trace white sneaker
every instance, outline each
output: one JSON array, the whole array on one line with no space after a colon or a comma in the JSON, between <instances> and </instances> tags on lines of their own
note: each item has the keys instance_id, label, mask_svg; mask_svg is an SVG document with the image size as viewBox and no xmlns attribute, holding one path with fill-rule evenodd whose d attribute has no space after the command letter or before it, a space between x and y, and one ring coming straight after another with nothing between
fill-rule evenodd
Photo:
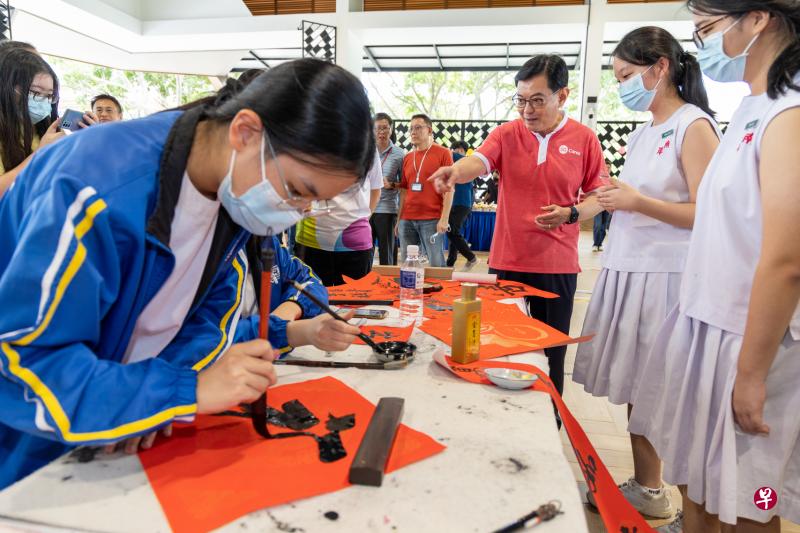
<instances>
[{"instance_id":1,"label":"white sneaker","mask_svg":"<svg viewBox=\"0 0 800 533\"><path fill-rule=\"evenodd\" d=\"M477 258L474 259L470 261L468 261L462 269L461 271L463 272L467 272L471 271L478 262Z\"/></svg>"},{"instance_id":2,"label":"white sneaker","mask_svg":"<svg viewBox=\"0 0 800 533\"><path fill-rule=\"evenodd\" d=\"M683 516L682 511L679 510L676 514L675 519L671 523L661 526L657 527L656 530L659 533L683 533Z\"/></svg>"},{"instance_id":3,"label":"white sneaker","mask_svg":"<svg viewBox=\"0 0 800 533\"><path fill-rule=\"evenodd\" d=\"M672 506L667 496L666 488L662 485L660 489L656 490L643 487L633 477L619 485L619 489L628 502L641 514L648 517L662 519L671 517L673 514ZM596 507L596 503L593 495L590 491L587 494L587 500L590 505Z\"/></svg>"},{"instance_id":4,"label":"white sneaker","mask_svg":"<svg viewBox=\"0 0 800 533\"><path fill-rule=\"evenodd\" d=\"M600 247L598 246L593 246L592 248L592 252L598 252L600 251Z\"/></svg>"}]
</instances>

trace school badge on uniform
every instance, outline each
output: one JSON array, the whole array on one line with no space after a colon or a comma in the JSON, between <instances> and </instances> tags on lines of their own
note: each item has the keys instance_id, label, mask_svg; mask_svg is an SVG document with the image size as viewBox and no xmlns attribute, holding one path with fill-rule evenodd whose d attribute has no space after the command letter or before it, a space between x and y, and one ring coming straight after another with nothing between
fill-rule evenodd
<instances>
[{"instance_id":1,"label":"school badge on uniform","mask_svg":"<svg viewBox=\"0 0 800 533\"><path fill-rule=\"evenodd\" d=\"M666 139L663 145L657 149L657 155L660 156L671 146L671 142L669 138L674 134L674 129L670 129L669 131L665 132L662 136L662 140Z\"/></svg>"},{"instance_id":2,"label":"school badge on uniform","mask_svg":"<svg viewBox=\"0 0 800 533\"><path fill-rule=\"evenodd\" d=\"M748 123L745 127L745 134L740 142L739 146L737 148L737 152L741 149L743 145L749 145L753 143L754 137L754 130L760 121L757 119Z\"/></svg>"}]
</instances>

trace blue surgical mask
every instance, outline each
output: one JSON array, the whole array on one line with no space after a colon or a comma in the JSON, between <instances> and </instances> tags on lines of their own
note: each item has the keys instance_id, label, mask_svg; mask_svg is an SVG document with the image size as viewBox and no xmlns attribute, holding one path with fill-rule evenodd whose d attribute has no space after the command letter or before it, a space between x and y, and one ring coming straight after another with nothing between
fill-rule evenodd
<instances>
[{"instance_id":1,"label":"blue surgical mask","mask_svg":"<svg viewBox=\"0 0 800 533\"><path fill-rule=\"evenodd\" d=\"M619 84L619 95L623 104L631 110L643 112L648 111L656 95L657 89L661 82L660 78L655 87L651 90L646 89L643 82L643 75L655 66L651 65L648 69L638 74Z\"/></svg>"},{"instance_id":2,"label":"blue surgical mask","mask_svg":"<svg viewBox=\"0 0 800 533\"><path fill-rule=\"evenodd\" d=\"M232 191L232 177L236 153L235 149L232 153L229 171L221 183L218 195L221 203L233 220L237 224L253 234L264 236L269 235L276 235L293 226L303 218L303 214L296 209L284 204L283 200L266 177L264 154L266 137L262 136L261 149L261 181L237 198Z\"/></svg>"},{"instance_id":3,"label":"blue surgical mask","mask_svg":"<svg viewBox=\"0 0 800 533\"><path fill-rule=\"evenodd\" d=\"M724 35L740 22L740 18L725 30L715 33L704 40L703 47L698 49L698 62L703 73L711 79L718 82L734 82L743 81L748 53L760 34L756 35L741 54L735 57L729 57L724 51Z\"/></svg>"},{"instance_id":4,"label":"blue surgical mask","mask_svg":"<svg viewBox=\"0 0 800 533\"><path fill-rule=\"evenodd\" d=\"M48 100L38 98L31 94L28 94L28 107L29 115L33 124L36 124L51 115L52 105Z\"/></svg>"}]
</instances>

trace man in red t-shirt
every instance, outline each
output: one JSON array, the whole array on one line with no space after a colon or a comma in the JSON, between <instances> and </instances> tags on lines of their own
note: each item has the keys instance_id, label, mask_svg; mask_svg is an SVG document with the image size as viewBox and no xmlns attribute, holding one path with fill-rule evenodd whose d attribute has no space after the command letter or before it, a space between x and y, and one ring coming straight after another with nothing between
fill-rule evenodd
<instances>
[{"instance_id":1,"label":"man in red t-shirt","mask_svg":"<svg viewBox=\"0 0 800 533\"><path fill-rule=\"evenodd\" d=\"M398 186L400 190L399 221L396 232L400 239L400 258L404 261L408 245L419 245L421 251L427 255L431 267L444 267L443 238L447 230L453 195L453 191L439 192L428 179L438 168L451 166L453 162L452 153L447 149L433 142L431 119L427 115L417 114L412 117L409 126L414 150L406 155L403 162L402 179Z\"/></svg>"},{"instance_id":2,"label":"man in red t-shirt","mask_svg":"<svg viewBox=\"0 0 800 533\"><path fill-rule=\"evenodd\" d=\"M578 221L592 218L601 211L593 192L604 183L602 179L607 173L600 143L592 130L566 116L563 107L569 95L567 67L563 59L555 55L538 55L527 61L515 77L517 91L512 99L521 117L495 128L473 156L460 159L453 167L440 169L430 180L439 191L451 190L456 183L466 183L495 169L500 173L496 224L489 259L489 267L501 279L518 281L559 295L558 299L527 298L530 315L568 334L579 267L577 247L579 231ZM545 349L550 367L550 376L559 392L563 391L565 346ZM578 203L581 192L585 199Z\"/></svg>"}]
</instances>

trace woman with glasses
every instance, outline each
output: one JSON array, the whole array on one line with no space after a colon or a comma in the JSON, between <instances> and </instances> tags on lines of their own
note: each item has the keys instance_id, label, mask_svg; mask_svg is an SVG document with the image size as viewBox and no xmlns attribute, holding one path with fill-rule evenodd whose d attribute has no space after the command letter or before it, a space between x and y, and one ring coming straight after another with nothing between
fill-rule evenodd
<instances>
[{"instance_id":1,"label":"woman with glasses","mask_svg":"<svg viewBox=\"0 0 800 533\"><path fill-rule=\"evenodd\" d=\"M295 255L308 265L323 282L326 287L344 284L343 276L359 280L371 271L373 260L373 242L370 218L378 202L383 186L383 178L380 159L376 148L366 180L352 187L328 201L315 204L312 211L297 225Z\"/></svg>"},{"instance_id":2,"label":"woman with glasses","mask_svg":"<svg viewBox=\"0 0 800 533\"><path fill-rule=\"evenodd\" d=\"M722 531L780 531L780 516L800 523L800 419L795 411L800 404L800 239L796 238L800 209L800 57L800 3L794 0L691 0L687 3L695 22L699 64L706 75L718 82L746 82L752 90L736 111L700 186L695 220L681 286L678 306L670 313L654 343L640 381L648 385L650 401L638 402L645 385L634 399L631 426L640 426L664 462L664 480L684 486L684 516L664 530L693 532Z\"/></svg>"},{"instance_id":3,"label":"woman with glasses","mask_svg":"<svg viewBox=\"0 0 800 533\"><path fill-rule=\"evenodd\" d=\"M329 199L362 182L376 154L369 106L362 83L337 65L305 58L270 69L239 92L232 81L219 94L188 106L137 120L108 124L69 137L35 156L0 203L0 347L0 488L14 482L77 445L112 445L124 441L127 452L152 445L155 431L203 413L213 413L259 398L276 380L271 346L263 339L233 345L248 266L244 246L251 234L274 236L299 221L314 201Z\"/></svg>"},{"instance_id":4,"label":"woman with glasses","mask_svg":"<svg viewBox=\"0 0 800 533\"><path fill-rule=\"evenodd\" d=\"M19 173L29 164L32 154L37 150L63 137L65 133L56 131L57 125L55 105L58 99L58 79L51 67L37 54L24 46L9 47L0 53L0 198L13 183Z\"/></svg>"},{"instance_id":5,"label":"woman with glasses","mask_svg":"<svg viewBox=\"0 0 800 533\"><path fill-rule=\"evenodd\" d=\"M651 348L659 327L676 302L694 220L697 191L704 172L719 143L719 136L696 59L685 52L678 41L665 29L650 26L637 29L624 36L612 53L614 73L619 83L619 95L624 105L634 111L651 113L651 119L636 129L628 139L626 161L619 180L601 188L597 198L601 206L614 214L606 250L602 259L603 267L592 293L583 328L584 334L595 334L593 340L578 347L573 375L574 380L595 396L606 396L615 405L632 405L636 389L640 390L637 401L650 402L648 383L641 378L643 363ZM634 476L620 486L622 493L642 515L657 518L670 518L673 510L661 481L661 462L647 439L641 436L642 428L629 428L634 461Z\"/></svg>"}]
</instances>

